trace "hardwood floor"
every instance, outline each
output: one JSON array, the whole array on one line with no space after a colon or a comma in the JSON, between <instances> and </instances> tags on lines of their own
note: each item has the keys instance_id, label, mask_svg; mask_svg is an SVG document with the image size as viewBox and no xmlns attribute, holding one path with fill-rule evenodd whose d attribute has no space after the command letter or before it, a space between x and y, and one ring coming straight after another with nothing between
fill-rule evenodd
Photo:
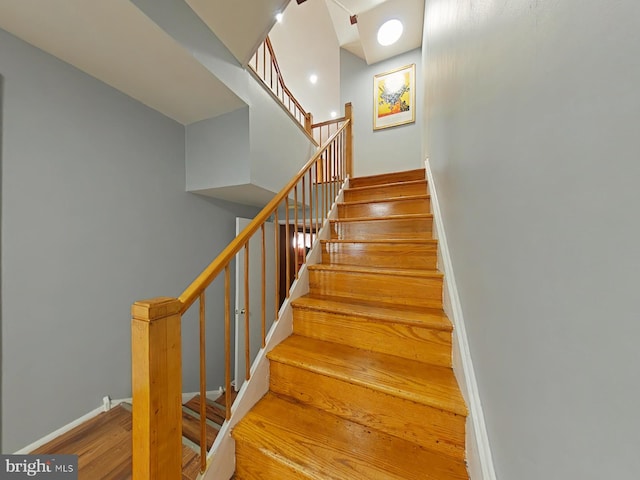
<instances>
[{"instance_id":1,"label":"hardwood floor","mask_svg":"<svg viewBox=\"0 0 640 480\"><path fill-rule=\"evenodd\" d=\"M121 404L93 418L33 451L32 454L78 454L79 480L127 480L132 478L132 465L131 461L132 449L132 424L131 405ZM183 411L183 435L194 443L197 448L199 441L199 422L194 413L199 412L200 396L198 395L185 403ZM207 399L208 437L207 442L210 446L224 420L225 397L223 395L215 400ZM182 454L183 480L196 480L200 470L200 457L196 450L188 445L183 445ZM237 394L232 391L232 403Z\"/></svg>"},{"instance_id":2,"label":"hardwood floor","mask_svg":"<svg viewBox=\"0 0 640 480\"><path fill-rule=\"evenodd\" d=\"M270 352L270 390L231 432L236 441L236 480L332 479L341 480L403 479L450 480L468 479L465 461L465 425L467 410L451 367L453 326L442 310L443 276L437 269L437 241L432 238L432 218L423 170L352 179L331 226L331 239L322 242L322 263L309 267L309 293L293 302L293 334Z\"/></svg>"},{"instance_id":3,"label":"hardwood floor","mask_svg":"<svg viewBox=\"0 0 640 480\"><path fill-rule=\"evenodd\" d=\"M120 404L107 412L102 413L63 435L33 451L32 454L78 454L79 480L126 480L132 478L131 452L132 448L131 438L132 418L131 411ZM183 480L195 480L199 467L199 456L190 448L183 446Z\"/></svg>"}]
</instances>

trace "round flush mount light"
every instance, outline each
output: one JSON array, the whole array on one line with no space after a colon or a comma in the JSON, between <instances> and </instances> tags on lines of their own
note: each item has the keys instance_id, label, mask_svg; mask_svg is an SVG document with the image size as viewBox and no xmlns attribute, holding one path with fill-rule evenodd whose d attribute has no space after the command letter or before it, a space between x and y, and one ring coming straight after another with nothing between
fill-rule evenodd
<instances>
[{"instance_id":1,"label":"round flush mount light","mask_svg":"<svg viewBox=\"0 0 640 480\"><path fill-rule=\"evenodd\" d=\"M399 39L403 32L403 24L397 19L393 19L387 21L379 28L377 36L378 43L383 46L391 45Z\"/></svg>"},{"instance_id":2,"label":"round flush mount light","mask_svg":"<svg viewBox=\"0 0 640 480\"><path fill-rule=\"evenodd\" d=\"M277 13L275 19L276 17L277 22L280 23L281 23L283 18L283 14L281 13Z\"/></svg>"},{"instance_id":3,"label":"round flush mount light","mask_svg":"<svg viewBox=\"0 0 640 480\"><path fill-rule=\"evenodd\" d=\"M311 74L309 78L309 80L312 84L316 84L318 80L318 76L315 74Z\"/></svg>"}]
</instances>

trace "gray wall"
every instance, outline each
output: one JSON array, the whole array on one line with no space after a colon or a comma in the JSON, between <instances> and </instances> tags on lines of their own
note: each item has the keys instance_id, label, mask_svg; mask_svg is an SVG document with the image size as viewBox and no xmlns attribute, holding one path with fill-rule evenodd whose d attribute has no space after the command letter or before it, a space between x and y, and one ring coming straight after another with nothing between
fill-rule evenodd
<instances>
[{"instance_id":1,"label":"gray wall","mask_svg":"<svg viewBox=\"0 0 640 480\"><path fill-rule=\"evenodd\" d=\"M2 152L2 451L12 452L97 407L105 394L117 398L130 396L130 305L135 299L178 295L196 275L233 237L235 215L252 216L256 210L185 193L184 127L90 77L0 30L0 75L4 78ZM212 351L209 356L211 389L222 383L222 351ZM197 372L188 368L195 358L192 343L184 354L187 366L184 389L195 391ZM221 323L212 318L208 330L210 346L222 338ZM188 319L184 323L185 339L194 340L197 326ZM207 302L211 306L222 304L219 284Z\"/></svg>"},{"instance_id":2,"label":"gray wall","mask_svg":"<svg viewBox=\"0 0 640 480\"><path fill-rule=\"evenodd\" d=\"M640 81L640 3L630 0L607 2L589 0L488 2L484 1L427 0L423 49L426 89L424 150L433 167L498 477L505 480L630 479L640 478L640 418L637 413L640 397L638 286L640 231L637 210L640 204L639 165Z\"/></svg>"},{"instance_id":3,"label":"gray wall","mask_svg":"<svg viewBox=\"0 0 640 480\"><path fill-rule=\"evenodd\" d=\"M420 49L368 66L365 61L341 48L340 74L341 78L341 103L351 102L353 107L353 135L354 175L359 176L421 168L423 165L421 153L422 115L420 109L423 102L423 88L417 88L416 96L417 110L415 123L373 131L373 77L378 74L414 63L416 64L416 84L422 74Z\"/></svg>"},{"instance_id":4,"label":"gray wall","mask_svg":"<svg viewBox=\"0 0 640 480\"><path fill-rule=\"evenodd\" d=\"M250 175L249 108L243 108L223 115L191 124L186 127L186 190L191 191L249 183Z\"/></svg>"}]
</instances>

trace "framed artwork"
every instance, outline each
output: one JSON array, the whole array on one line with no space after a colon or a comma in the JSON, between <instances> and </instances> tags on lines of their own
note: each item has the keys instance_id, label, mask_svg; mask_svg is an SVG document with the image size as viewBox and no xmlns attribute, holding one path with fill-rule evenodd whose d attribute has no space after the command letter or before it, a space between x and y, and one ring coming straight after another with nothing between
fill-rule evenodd
<instances>
[{"instance_id":1,"label":"framed artwork","mask_svg":"<svg viewBox=\"0 0 640 480\"><path fill-rule=\"evenodd\" d=\"M373 119L373 129L377 130L409 123L415 122L415 63L394 70L378 74L374 76L373 94L374 98Z\"/></svg>"}]
</instances>

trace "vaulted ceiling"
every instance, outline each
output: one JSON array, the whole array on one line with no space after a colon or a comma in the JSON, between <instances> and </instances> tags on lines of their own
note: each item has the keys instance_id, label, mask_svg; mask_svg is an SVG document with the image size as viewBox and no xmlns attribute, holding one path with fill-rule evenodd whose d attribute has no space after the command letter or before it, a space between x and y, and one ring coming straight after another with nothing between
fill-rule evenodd
<instances>
[{"instance_id":1,"label":"vaulted ceiling","mask_svg":"<svg viewBox=\"0 0 640 480\"><path fill-rule=\"evenodd\" d=\"M85 0L1 0L0 5L0 28L53 55L183 124L187 124L234 110L242 106L242 101L174 39L149 18L130 0L89 1ZM327 2L339 44L371 64L420 46L424 0L309 0ZM167 4L184 1L216 35L236 58L243 66L275 23L275 15L286 7L290 0L153 0ZM380 23L390 17L401 19L405 24L405 37L393 47L381 47L375 43L375 34ZM357 24L351 25L348 18L357 15Z\"/></svg>"}]
</instances>

